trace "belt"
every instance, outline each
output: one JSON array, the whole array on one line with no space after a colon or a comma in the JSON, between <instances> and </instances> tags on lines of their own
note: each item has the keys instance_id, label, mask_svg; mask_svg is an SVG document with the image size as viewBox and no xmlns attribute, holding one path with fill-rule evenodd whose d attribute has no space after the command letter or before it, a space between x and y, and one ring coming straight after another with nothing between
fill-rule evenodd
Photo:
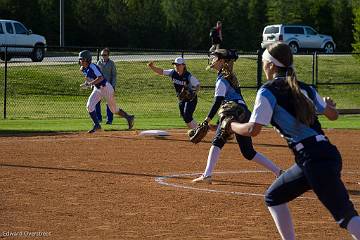
<instances>
[{"instance_id":1,"label":"belt","mask_svg":"<svg viewBox=\"0 0 360 240\"><path fill-rule=\"evenodd\" d=\"M294 150L299 151L309 146L314 145L314 143L324 141L328 141L328 138L326 136L322 135L317 135L305 139L294 145L292 147Z\"/></svg>"},{"instance_id":2,"label":"belt","mask_svg":"<svg viewBox=\"0 0 360 240\"><path fill-rule=\"evenodd\" d=\"M246 105L244 101L242 100L241 100L236 101L240 104Z\"/></svg>"},{"instance_id":3,"label":"belt","mask_svg":"<svg viewBox=\"0 0 360 240\"><path fill-rule=\"evenodd\" d=\"M234 102L240 104L246 105L246 103L242 100L238 99L240 100L227 100L223 101L223 103L221 104L228 102Z\"/></svg>"},{"instance_id":4,"label":"belt","mask_svg":"<svg viewBox=\"0 0 360 240\"><path fill-rule=\"evenodd\" d=\"M95 85L96 88L99 89L102 87L105 87L107 85L105 84L101 84L99 85Z\"/></svg>"}]
</instances>

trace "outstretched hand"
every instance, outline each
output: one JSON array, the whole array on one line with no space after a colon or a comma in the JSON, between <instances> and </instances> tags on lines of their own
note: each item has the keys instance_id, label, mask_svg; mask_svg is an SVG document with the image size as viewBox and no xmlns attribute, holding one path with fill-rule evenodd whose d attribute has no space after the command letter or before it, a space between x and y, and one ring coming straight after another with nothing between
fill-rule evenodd
<instances>
[{"instance_id":1,"label":"outstretched hand","mask_svg":"<svg viewBox=\"0 0 360 240\"><path fill-rule=\"evenodd\" d=\"M154 62L152 61L151 61L146 65L151 68L154 66Z\"/></svg>"},{"instance_id":2,"label":"outstretched hand","mask_svg":"<svg viewBox=\"0 0 360 240\"><path fill-rule=\"evenodd\" d=\"M330 97L324 97L323 99L328 106L334 108L336 107L336 104L334 100Z\"/></svg>"}]
</instances>

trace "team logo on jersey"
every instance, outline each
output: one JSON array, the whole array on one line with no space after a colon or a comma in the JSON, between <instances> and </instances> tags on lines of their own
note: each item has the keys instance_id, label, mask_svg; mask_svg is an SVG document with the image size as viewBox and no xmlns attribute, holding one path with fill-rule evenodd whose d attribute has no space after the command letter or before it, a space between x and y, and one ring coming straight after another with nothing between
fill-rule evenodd
<instances>
[{"instance_id":1,"label":"team logo on jersey","mask_svg":"<svg viewBox=\"0 0 360 240\"><path fill-rule=\"evenodd\" d=\"M186 83L186 81L176 79L172 78L173 83L175 84L184 86Z\"/></svg>"}]
</instances>

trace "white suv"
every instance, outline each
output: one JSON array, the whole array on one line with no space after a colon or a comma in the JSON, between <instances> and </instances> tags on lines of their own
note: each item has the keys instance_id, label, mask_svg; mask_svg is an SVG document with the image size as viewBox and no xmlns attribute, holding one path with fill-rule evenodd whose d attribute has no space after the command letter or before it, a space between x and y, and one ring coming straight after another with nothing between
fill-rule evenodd
<instances>
[{"instance_id":1,"label":"white suv","mask_svg":"<svg viewBox=\"0 0 360 240\"><path fill-rule=\"evenodd\" d=\"M322 50L326 53L333 53L336 46L334 42L332 37L327 35L319 34L312 28L308 26L300 25L290 25L279 24L275 25L270 25L265 27L263 31L263 40L260 47L264 48L273 43L278 41L287 43L290 47L293 53L298 53L300 49Z\"/></svg>"},{"instance_id":2,"label":"white suv","mask_svg":"<svg viewBox=\"0 0 360 240\"><path fill-rule=\"evenodd\" d=\"M5 61L5 47L2 46L5 45L32 46L28 48L8 47L7 52L7 60L9 60L14 56L30 57L34 62L39 62L43 60L45 53L46 49L44 48L46 45L46 41L45 37L36 34L32 34L32 31L27 29L23 24L17 21L11 20L6 20L0 19L0 58Z\"/></svg>"}]
</instances>

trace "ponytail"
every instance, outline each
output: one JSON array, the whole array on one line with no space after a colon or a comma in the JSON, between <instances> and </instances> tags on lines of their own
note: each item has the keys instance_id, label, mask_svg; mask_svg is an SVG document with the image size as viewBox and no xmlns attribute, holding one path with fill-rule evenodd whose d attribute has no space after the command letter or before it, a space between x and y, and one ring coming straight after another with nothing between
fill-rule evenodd
<instances>
[{"instance_id":1,"label":"ponytail","mask_svg":"<svg viewBox=\"0 0 360 240\"><path fill-rule=\"evenodd\" d=\"M286 83L290 89L292 98L291 101L293 105L295 112L295 116L298 121L309 126L313 124L315 119L315 108L311 100L301 92L295 72L293 66L293 56L291 51L288 45L284 43L275 43L269 47L269 49L265 51L265 60L272 62L278 67L277 76L286 78Z\"/></svg>"},{"instance_id":2,"label":"ponytail","mask_svg":"<svg viewBox=\"0 0 360 240\"><path fill-rule=\"evenodd\" d=\"M286 74L286 81L291 91L291 94L293 98L293 106L295 110L296 119L300 122L305 124L309 126L313 124L315 119L315 109L313 103L301 92L295 72L292 68L288 68Z\"/></svg>"},{"instance_id":3,"label":"ponytail","mask_svg":"<svg viewBox=\"0 0 360 240\"><path fill-rule=\"evenodd\" d=\"M237 78L234 72L233 71L234 60L232 59L226 59L223 66L221 70L221 74L222 73L224 77L236 91L239 91L239 83Z\"/></svg>"}]
</instances>

